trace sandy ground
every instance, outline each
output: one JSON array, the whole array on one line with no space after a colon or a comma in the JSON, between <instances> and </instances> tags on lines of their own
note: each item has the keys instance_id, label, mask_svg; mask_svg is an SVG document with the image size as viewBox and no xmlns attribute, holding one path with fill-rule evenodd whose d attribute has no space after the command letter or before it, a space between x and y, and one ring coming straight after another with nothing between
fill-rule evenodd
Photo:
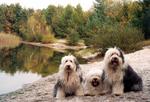
<instances>
[{"instance_id":1,"label":"sandy ground","mask_svg":"<svg viewBox=\"0 0 150 102\"><path fill-rule=\"evenodd\" d=\"M33 83L26 85L21 89L17 90L17 91L2 95L0 95L0 102L56 102L54 101L63 102L105 102L103 101L108 102L150 102L150 48L145 48L142 50L136 51L136 52L125 55L128 60L128 61L133 68L137 71L142 78L144 83L144 90L141 92L134 92L124 93L123 95L119 96L106 95L102 96L88 96L76 97L78 96L73 97L69 97L65 99L61 100L59 100L55 98L52 97L52 92L53 88L57 75L57 73L47 77L41 79ZM94 70L94 68L100 68L100 67L102 63L100 62L96 62L89 64L81 65L83 71L85 72L89 70Z\"/></svg>"}]
</instances>

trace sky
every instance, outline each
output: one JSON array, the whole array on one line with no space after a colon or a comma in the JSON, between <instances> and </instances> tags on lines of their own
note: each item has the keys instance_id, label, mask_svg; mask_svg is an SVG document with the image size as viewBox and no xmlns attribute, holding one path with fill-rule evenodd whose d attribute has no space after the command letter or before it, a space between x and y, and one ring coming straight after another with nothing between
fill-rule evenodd
<instances>
[{"instance_id":1,"label":"sky","mask_svg":"<svg viewBox=\"0 0 150 102\"><path fill-rule=\"evenodd\" d=\"M9 4L7 5L14 3L12 4L19 3L23 8L27 8L40 9L47 8L49 4L50 6L50 4L52 5L59 6L57 5L67 6L65 5L69 4L73 6L77 6L75 5L80 4L82 7L84 11L86 11L90 9L91 7L92 9L93 3L95 0L0 0L0 4Z\"/></svg>"}]
</instances>

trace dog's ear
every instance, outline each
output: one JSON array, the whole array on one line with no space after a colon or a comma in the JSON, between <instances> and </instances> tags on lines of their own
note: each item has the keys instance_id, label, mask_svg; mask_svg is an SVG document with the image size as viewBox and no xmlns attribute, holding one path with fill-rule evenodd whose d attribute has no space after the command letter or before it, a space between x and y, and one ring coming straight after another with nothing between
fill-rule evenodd
<instances>
[{"instance_id":1,"label":"dog's ear","mask_svg":"<svg viewBox=\"0 0 150 102\"><path fill-rule=\"evenodd\" d=\"M60 62L59 69L59 71L61 71L63 67L63 64L65 60L64 58L66 57L63 57Z\"/></svg>"},{"instance_id":2,"label":"dog's ear","mask_svg":"<svg viewBox=\"0 0 150 102\"><path fill-rule=\"evenodd\" d=\"M105 56L106 51L110 48L105 48L101 50L102 57L103 56Z\"/></svg>"},{"instance_id":3,"label":"dog's ear","mask_svg":"<svg viewBox=\"0 0 150 102\"><path fill-rule=\"evenodd\" d=\"M102 76L101 75L102 82L103 82L105 78L105 71L103 69Z\"/></svg>"},{"instance_id":4,"label":"dog's ear","mask_svg":"<svg viewBox=\"0 0 150 102\"><path fill-rule=\"evenodd\" d=\"M76 65L76 71L80 69L80 66L78 61L75 57L74 60L74 61Z\"/></svg>"},{"instance_id":5,"label":"dog's ear","mask_svg":"<svg viewBox=\"0 0 150 102\"><path fill-rule=\"evenodd\" d=\"M124 54L122 50L118 47L116 48L118 49L120 53L120 57L122 58L124 64Z\"/></svg>"},{"instance_id":6,"label":"dog's ear","mask_svg":"<svg viewBox=\"0 0 150 102\"><path fill-rule=\"evenodd\" d=\"M61 60L60 64L64 64L63 63L65 59L65 56L61 58Z\"/></svg>"}]
</instances>

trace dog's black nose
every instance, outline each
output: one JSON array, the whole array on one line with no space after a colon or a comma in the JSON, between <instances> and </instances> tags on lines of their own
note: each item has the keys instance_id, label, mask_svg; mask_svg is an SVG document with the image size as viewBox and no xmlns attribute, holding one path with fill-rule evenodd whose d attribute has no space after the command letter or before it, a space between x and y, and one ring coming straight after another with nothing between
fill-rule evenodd
<instances>
[{"instance_id":1,"label":"dog's black nose","mask_svg":"<svg viewBox=\"0 0 150 102\"><path fill-rule=\"evenodd\" d=\"M117 57L113 57L112 60L113 61L118 61L118 58Z\"/></svg>"},{"instance_id":2,"label":"dog's black nose","mask_svg":"<svg viewBox=\"0 0 150 102\"><path fill-rule=\"evenodd\" d=\"M71 66L69 65L67 65L66 68L67 70L71 70Z\"/></svg>"},{"instance_id":3,"label":"dog's black nose","mask_svg":"<svg viewBox=\"0 0 150 102\"><path fill-rule=\"evenodd\" d=\"M97 87L99 84L99 82L97 78L93 78L92 83L91 83L93 87Z\"/></svg>"},{"instance_id":4,"label":"dog's black nose","mask_svg":"<svg viewBox=\"0 0 150 102\"><path fill-rule=\"evenodd\" d=\"M96 81L99 79L95 78L92 80Z\"/></svg>"}]
</instances>

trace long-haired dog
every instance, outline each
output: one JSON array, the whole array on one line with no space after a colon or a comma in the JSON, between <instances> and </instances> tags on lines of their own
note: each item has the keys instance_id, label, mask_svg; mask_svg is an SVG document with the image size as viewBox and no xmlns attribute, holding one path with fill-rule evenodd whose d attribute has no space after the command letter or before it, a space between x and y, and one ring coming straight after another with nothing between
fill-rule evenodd
<instances>
[{"instance_id":1,"label":"long-haired dog","mask_svg":"<svg viewBox=\"0 0 150 102\"><path fill-rule=\"evenodd\" d=\"M123 52L118 48L114 47L115 48L109 48L106 52L104 58L104 65L105 79L110 86L110 88L113 94L118 95L120 95L124 93L124 92L133 91L138 91L142 90L143 85L142 84L142 80L140 76L138 76L138 74L132 69L130 65L126 63Z\"/></svg>"},{"instance_id":2,"label":"long-haired dog","mask_svg":"<svg viewBox=\"0 0 150 102\"><path fill-rule=\"evenodd\" d=\"M83 89L81 84L82 78L82 76L80 75L82 75L80 67L78 62L76 58L72 55L68 55L68 56L63 57L61 61L61 63L59 69L57 82L54 87L54 92L53 96L57 98L61 98L69 96L78 95L76 96L80 95L83 95Z\"/></svg>"},{"instance_id":3,"label":"long-haired dog","mask_svg":"<svg viewBox=\"0 0 150 102\"><path fill-rule=\"evenodd\" d=\"M83 78L84 93L85 96L91 96L98 95L102 95L108 92L108 89L104 81L104 71L99 69L94 69L90 71L86 74L84 80Z\"/></svg>"}]
</instances>

